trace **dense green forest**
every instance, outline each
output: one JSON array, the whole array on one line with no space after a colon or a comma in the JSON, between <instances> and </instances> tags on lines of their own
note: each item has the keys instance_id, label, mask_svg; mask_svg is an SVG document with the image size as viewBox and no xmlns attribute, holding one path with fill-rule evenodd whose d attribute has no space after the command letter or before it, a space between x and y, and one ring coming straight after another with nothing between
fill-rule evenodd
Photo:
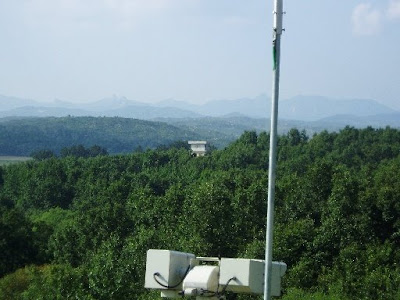
<instances>
[{"instance_id":1,"label":"dense green forest","mask_svg":"<svg viewBox=\"0 0 400 300\"><path fill-rule=\"evenodd\" d=\"M159 299L158 293L143 289L146 252L149 248L171 249L206 256L264 258L269 138L267 133L246 132L226 149L212 151L208 156L195 158L184 148L174 147L120 155L101 155L86 158L73 156L30 161L0 168L0 299ZM400 130L390 128L380 129L347 127L339 132L322 132L311 137L294 128L279 138L278 168L277 172L274 259L286 262L289 267L283 281L283 300L304 299L400 299ZM261 299L261 296L228 295L228 299Z\"/></svg>"}]
</instances>

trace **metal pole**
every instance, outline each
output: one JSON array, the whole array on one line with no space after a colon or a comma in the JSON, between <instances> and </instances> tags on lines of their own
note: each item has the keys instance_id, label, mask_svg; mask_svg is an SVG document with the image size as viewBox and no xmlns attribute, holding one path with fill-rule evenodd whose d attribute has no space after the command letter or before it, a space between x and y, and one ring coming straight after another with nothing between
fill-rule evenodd
<instances>
[{"instance_id":1,"label":"metal pole","mask_svg":"<svg viewBox=\"0 0 400 300\"><path fill-rule=\"evenodd\" d=\"M273 33L273 79L272 96L270 142L269 165L268 199L267 223L266 234L265 268L264 287L264 300L271 300L272 259L273 230L274 222L274 212L275 190L276 168L277 146L277 123L278 111L279 89L280 61L280 45L282 30L283 0L274 0L274 10Z\"/></svg>"}]
</instances>

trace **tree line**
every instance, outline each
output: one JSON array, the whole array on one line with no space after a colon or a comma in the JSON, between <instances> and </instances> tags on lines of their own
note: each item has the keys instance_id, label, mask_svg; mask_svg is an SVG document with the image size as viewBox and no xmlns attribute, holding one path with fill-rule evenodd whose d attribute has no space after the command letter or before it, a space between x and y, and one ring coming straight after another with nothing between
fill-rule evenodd
<instances>
[{"instance_id":1,"label":"tree line","mask_svg":"<svg viewBox=\"0 0 400 300\"><path fill-rule=\"evenodd\" d=\"M162 148L122 155L79 157L72 155L25 162L0 168L0 299L159 299L158 293L143 289L146 251L151 248L168 249L193 253L198 256L264 258L268 168L269 135L265 133L245 132L241 137L224 149L216 150L204 157L194 158L185 147ZM273 259L287 262L288 270L283 279L283 299L400 299L400 271L400 131L389 127L380 129L347 127L339 132L322 132L311 137L296 128L279 137L274 246ZM260 299L260 297L228 295L228 299Z\"/></svg>"}]
</instances>

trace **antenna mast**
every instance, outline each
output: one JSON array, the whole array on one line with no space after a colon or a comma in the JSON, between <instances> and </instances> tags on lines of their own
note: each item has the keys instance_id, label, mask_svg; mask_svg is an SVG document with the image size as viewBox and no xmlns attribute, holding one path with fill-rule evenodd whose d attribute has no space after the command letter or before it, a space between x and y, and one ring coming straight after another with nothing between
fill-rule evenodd
<instances>
[{"instance_id":1,"label":"antenna mast","mask_svg":"<svg viewBox=\"0 0 400 300\"><path fill-rule=\"evenodd\" d=\"M269 160L269 171L268 194L268 205L267 218L266 239L265 266L264 298L264 300L271 300L272 260L273 229L274 223L274 213L275 191L276 168L277 148L277 123L278 111L279 89L280 63L280 49L282 30L283 0L274 0L273 41L273 79L271 111L270 147Z\"/></svg>"}]
</instances>

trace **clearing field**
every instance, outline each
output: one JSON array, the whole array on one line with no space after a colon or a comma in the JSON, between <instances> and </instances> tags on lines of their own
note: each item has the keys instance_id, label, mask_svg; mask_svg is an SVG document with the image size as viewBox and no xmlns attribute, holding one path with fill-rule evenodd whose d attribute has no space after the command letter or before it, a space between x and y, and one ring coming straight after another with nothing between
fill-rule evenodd
<instances>
[{"instance_id":1,"label":"clearing field","mask_svg":"<svg viewBox=\"0 0 400 300\"><path fill-rule=\"evenodd\" d=\"M23 162L33 159L31 157L17 156L0 156L0 166L14 163Z\"/></svg>"}]
</instances>

